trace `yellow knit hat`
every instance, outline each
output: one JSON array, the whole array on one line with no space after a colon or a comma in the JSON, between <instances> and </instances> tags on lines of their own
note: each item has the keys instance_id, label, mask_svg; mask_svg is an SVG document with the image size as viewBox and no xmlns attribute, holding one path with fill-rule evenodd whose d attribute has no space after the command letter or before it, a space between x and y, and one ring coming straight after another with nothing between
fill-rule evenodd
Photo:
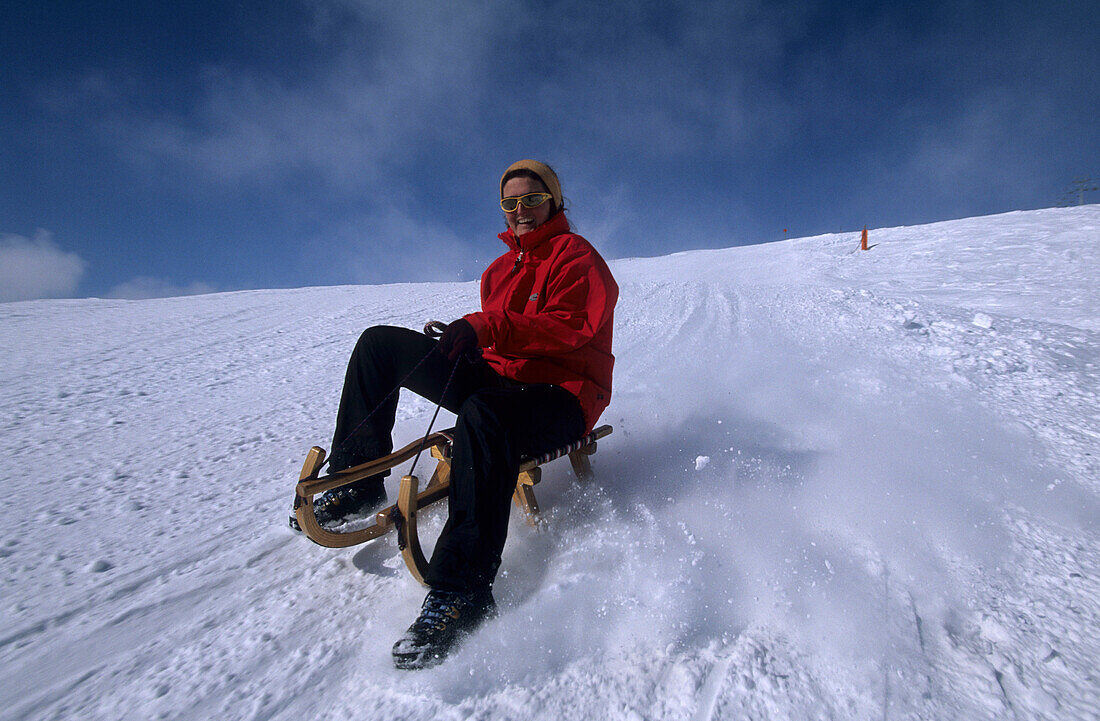
<instances>
[{"instance_id":1,"label":"yellow knit hat","mask_svg":"<svg viewBox=\"0 0 1100 721\"><path fill-rule=\"evenodd\" d=\"M552 196L556 206L560 210L563 206L563 202L560 183L556 174L549 166L537 160L525 159L516 162L509 166L502 176L500 186L502 199L505 180L510 173L517 170L526 170L532 172L539 177Z\"/></svg>"}]
</instances>

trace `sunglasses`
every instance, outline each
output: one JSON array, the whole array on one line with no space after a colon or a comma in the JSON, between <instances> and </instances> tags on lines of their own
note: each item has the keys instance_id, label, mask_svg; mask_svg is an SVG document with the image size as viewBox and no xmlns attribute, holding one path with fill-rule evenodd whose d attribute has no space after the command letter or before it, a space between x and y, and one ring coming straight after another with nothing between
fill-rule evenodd
<instances>
[{"instance_id":1,"label":"sunglasses","mask_svg":"<svg viewBox=\"0 0 1100 721\"><path fill-rule=\"evenodd\" d=\"M553 197L550 193L536 192L516 197L505 197L501 199L500 204L503 211L510 213L516 211L521 202L525 208L535 208L545 203Z\"/></svg>"}]
</instances>

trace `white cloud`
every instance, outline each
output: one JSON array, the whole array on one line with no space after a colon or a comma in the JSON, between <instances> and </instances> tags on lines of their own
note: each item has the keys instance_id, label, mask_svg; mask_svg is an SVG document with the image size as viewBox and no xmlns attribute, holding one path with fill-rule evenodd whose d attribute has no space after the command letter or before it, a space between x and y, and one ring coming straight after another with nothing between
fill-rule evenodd
<instances>
[{"instance_id":1,"label":"white cloud","mask_svg":"<svg viewBox=\"0 0 1100 721\"><path fill-rule=\"evenodd\" d=\"M316 263L316 258L325 258L326 282L349 283L381 283L423 281L463 281L476 279L489 261L505 251L505 246L494 237L490 239L480 238L475 244L465 240L444 224L414 217L395 208L388 209L344 222L332 232L308 242L305 251L309 262Z\"/></svg>"},{"instance_id":2,"label":"white cloud","mask_svg":"<svg viewBox=\"0 0 1100 721\"><path fill-rule=\"evenodd\" d=\"M0 302L70 296L75 292L85 268L85 262L75 253L64 251L55 244L49 231L38 229L33 238L10 234L0 234Z\"/></svg>"},{"instance_id":3,"label":"white cloud","mask_svg":"<svg viewBox=\"0 0 1100 721\"><path fill-rule=\"evenodd\" d=\"M940 207L955 207L954 214L965 215L975 207L990 207L998 198L1011 195L1013 188L1034 182L1039 188L1044 181L1040 159L1032 149L1017 141L1031 128L1041 127L1048 114L1041 98L1028 107L1017 107L1011 95L994 92L976 93L953 111L918 129L895 175L911 188L909 192L927 203L930 198L939 198Z\"/></svg>"},{"instance_id":4,"label":"white cloud","mask_svg":"<svg viewBox=\"0 0 1100 721\"><path fill-rule=\"evenodd\" d=\"M196 295L217 292L216 288L208 284L200 282L194 282L185 286L178 286L164 279L145 276L139 276L116 286L106 296L110 298L137 300L154 298Z\"/></svg>"},{"instance_id":5,"label":"white cloud","mask_svg":"<svg viewBox=\"0 0 1100 721\"><path fill-rule=\"evenodd\" d=\"M310 172L338 187L355 189L393 182L392 166L405 164L433 142L462 142L467 121L481 111L479 89L496 19L512 10L500 4L474 11L466 5L423 1L398 4L349 0L333 0L316 4L318 34L330 33L329 43L340 51L310 78L291 80L261 71L224 67L208 67L200 80L203 88L193 105L181 112L150 115L137 109L137 103L116 103L101 109L99 127L117 144L119 152L137 164L190 168L204 177L228 183L275 183ZM341 10L341 27L333 29L323 16ZM127 79L120 77L116 84L126 89Z\"/></svg>"},{"instance_id":6,"label":"white cloud","mask_svg":"<svg viewBox=\"0 0 1100 721\"><path fill-rule=\"evenodd\" d=\"M753 151L789 131L792 123L785 100L759 81L781 57L785 42L801 33L806 12L796 6L782 8L783 3L741 2L701 2L671 9L661 3L630 3L612 4L568 0L543 8L543 15L533 15L531 33L548 24L561 25L559 63L534 93L546 118L565 114L579 120L568 131L590 149L612 149L629 157L680 158L693 154L730 155Z\"/></svg>"},{"instance_id":7,"label":"white cloud","mask_svg":"<svg viewBox=\"0 0 1100 721\"><path fill-rule=\"evenodd\" d=\"M227 183L278 183L308 173L340 189L388 189L413 166L441 166L468 152L537 139L599 157L613 148L628 154L664 158L690 153L743 152L789 125L787 105L754 85L754 78L782 49L781 39L799 31L802 14L750 3L732 9L719 2L675 13L678 22L661 24L661 5L606 7L568 0L546 6L499 1L473 5L417 0L397 4L372 0L316 0L314 37L335 48L331 58L306 78L291 78L227 65L206 68L198 97L181 111L149 115L132 103L114 101L100 106L100 125L124 155L139 165L167 164ZM85 83L102 96L141 94L126 77L110 86L97 76ZM529 63L547 63L533 79L519 82L513 74ZM526 38L543 38L557 49L534 53ZM431 153L442 145L452 160L443 161ZM523 122L522 134L511 124Z\"/></svg>"}]
</instances>

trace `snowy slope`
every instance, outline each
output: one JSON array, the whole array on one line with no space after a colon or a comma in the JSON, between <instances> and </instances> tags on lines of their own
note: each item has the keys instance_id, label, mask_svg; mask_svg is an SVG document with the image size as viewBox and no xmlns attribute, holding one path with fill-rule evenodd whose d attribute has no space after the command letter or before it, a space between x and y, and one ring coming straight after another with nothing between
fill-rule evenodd
<instances>
[{"instance_id":1,"label":"snowy slope","mask_svg":"<svg viewBox=\"0 0 1100 721\"><path fill-rule=\"evenodd\" d=\"M344 551L317 547L284 529L294 479L309 445L327 444L347 355L362 327L383 322L417 328L428 318L450 319L476 307L476 283L258 291L145 301L38 301L0 305L3 486L10 501L0 540L0 719L583 718L624 719L1100 719L1100 369L1100 205L870 231L873 250L860 254L857 233L613 263L623 292L616 318L616 394L603 419L617 428L594 459L598 480L587 488L573 482L564 463L547 466L539 495L550 522L540 534L515 521L496 591L503 613L440 669L411 674L392 670L388 648L414 616L423 592L404 571L391 538ZM403 443L423 431L432 408L406 394L395 436ZM443 525L439 511L424 516L426 539Z\"/></svg>"}]
</instances>

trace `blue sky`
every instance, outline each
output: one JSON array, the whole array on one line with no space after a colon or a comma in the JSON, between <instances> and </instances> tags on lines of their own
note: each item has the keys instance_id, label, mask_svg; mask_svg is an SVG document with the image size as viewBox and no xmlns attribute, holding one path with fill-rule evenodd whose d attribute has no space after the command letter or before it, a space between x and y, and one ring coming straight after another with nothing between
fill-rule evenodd
<instances>
[{"instance_id":1,"label":"blue sky","mask_svg":"<svg viewBox=\"0 0 1100 721\"><path fill-rule=\"evenodd\" d=\"M610 258L729 246L859 228L900 225L1055 205L1078 177L1100 175L1100 73L1095 72L1100 32L1093 2L807 3L761 2L387 2L332 0L157 3L72 3L6 2L0 12L0 301L53 296L142 297L204 291L334 284L473 279L501 251L497 183L502 169L521 156L541 158L558 168L574 226Z\"/></svg>"}]
</instances>

